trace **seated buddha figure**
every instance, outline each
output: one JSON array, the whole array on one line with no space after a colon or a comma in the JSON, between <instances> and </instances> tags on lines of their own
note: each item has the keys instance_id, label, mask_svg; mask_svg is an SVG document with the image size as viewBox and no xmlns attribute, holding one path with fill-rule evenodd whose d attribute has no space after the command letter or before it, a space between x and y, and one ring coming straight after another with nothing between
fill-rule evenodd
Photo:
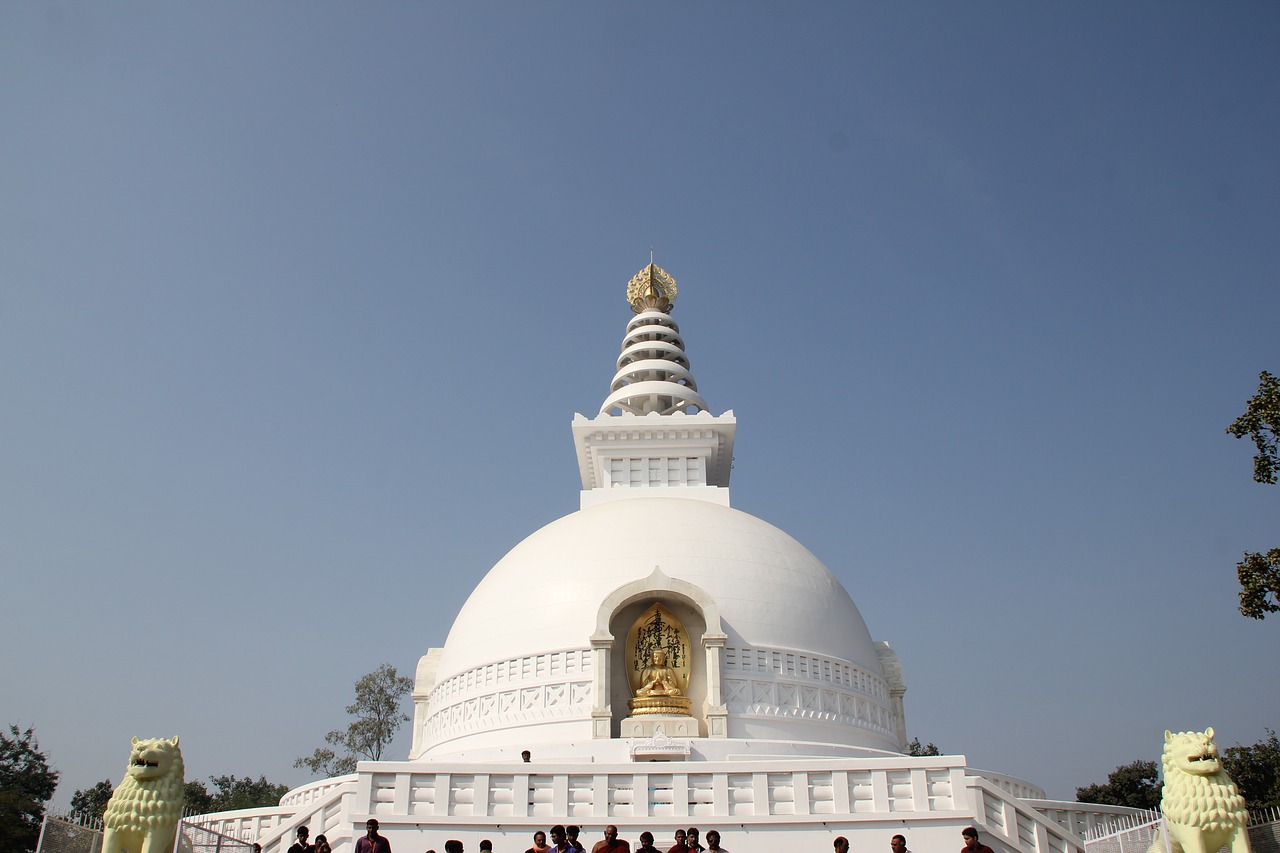
<instances>
[{"instance_id":1,"label":"seated buddha figure","mask_svg":"<svg viewBox=\"0 0 1280 853\"><path fill-rule=\"evenodd\" d=\"M651 663L644 668L641 675L641 683L635 692L636 697L678 696L683 695L679 683L679 678L674 669L667 665L666 652L662 649L655 649L651 654Z\"/></svg>"}]
</instances>

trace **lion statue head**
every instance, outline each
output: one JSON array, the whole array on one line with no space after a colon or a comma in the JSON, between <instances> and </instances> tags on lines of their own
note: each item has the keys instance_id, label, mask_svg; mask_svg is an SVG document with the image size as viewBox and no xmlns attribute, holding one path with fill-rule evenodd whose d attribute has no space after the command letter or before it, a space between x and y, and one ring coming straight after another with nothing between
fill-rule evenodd
<instances>
[{"instance_id":1,"label":"lion statue head","mask_svg":"<svg viewBox=\"0 0 1280 853\"><path fill-rule=\"evenodd\" d=\"M132 742L127 773L138 781L162 778L169 776L175 765L181 770L183 761L176 737L171 739L151 739L141 740L135 737Z\"/></svg>"},{"instance_id":2,"label":"lion statue head","mask_svg":"<svg viewBox=\"0 0 1280 853\"><path fill-rule=\"evenodd\" d=\"M1205 776L1215 774L1221 771L1222 767L1214 737L1214 729L1210 727L1202 732L1181 732L1177 733L1165 732L1165 744L1162 761L1166 775L1175 770L1199 776Z\"/></svg>"}]
</instances>

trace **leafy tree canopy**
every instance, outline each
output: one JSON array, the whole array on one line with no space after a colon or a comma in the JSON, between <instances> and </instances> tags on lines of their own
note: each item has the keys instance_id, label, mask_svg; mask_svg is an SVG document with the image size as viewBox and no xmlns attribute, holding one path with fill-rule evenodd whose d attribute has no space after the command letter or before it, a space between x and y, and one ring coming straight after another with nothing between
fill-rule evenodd
<instances>
[{"instance_id":1,"label":"leafy tree canopy","mask_svg":"<svg viewBox=\"0 0 1280 853\"><path fill-rule=\"evenodd\" d=\"M216 811L213 798L203 783L197 779L184 782L184 811L191 814L204 814Z\"/></svg>"},{"instance_id":2,"label":"leafy tree canopy","mask_svg":"<svg viewBox=\"0 0 1280 853\"><path fill-rule=\"evenodd\" d=\"M1158 766L1156 761L1137 760L1119 767L1108 775L1106 783L1077 788L1077 802L1125 806L1144 809L1154 809L1159 807L1162 787L1158 780Z\"/></svg>"},{"instance_id":3,"label":"leafy tree canopy","mask_svg":"<svg viewBox=\"0 0 1280 853\"><path fill-rule=\"evenodd\" d=\"M20 731L16 725L9 725L9 735L0 732L0 851L32 851L37 843L46 804L56 790L59 772L50 768L47 757L40 749L32 727Z\"/></svg>"},{"instance_id":4,"label":"leafy tree canopy","mask_svg":"<svg viewBox=\"0 0 1280 853\"><path fill-rule=\"evenodd\" d=\"M1268 737L1250 746L1235 745L1223 751L1222 761L1224 768L1239 788L1248 808L1253 809L1280 805L1280 743L1274 730L1266 729Z\"/></svg>"},{"instance_id":5,"label":"leafy tree canopy","mask_svg":"<svg viewBox=\"0 0 1280 853\"><path fill-rule=\"evenodd\" d=\"M1277 446L1277 439L1280 435L1280 380L1264 370L1259 377L1260 381L1258 393L1247 402L1246 411L1227 428L1227 432L1239 439L1247 435L1253 438L1257 452L1254 458L1254 480L1259 483L1276 484L1280 465L1280 453Z\"/></svg>"},{"instance_id":6,"label":"leafy tree canopy","mask_svg":"<svg viewBox=\"0 0 1280 853\"><path fill-rule=\"evenodd\" d=\"M289 789L288 785L271 783L262 775L256 781L251 777L238 778L233 775L210 777L215 789L212 795L211 812L277 806L281 798Z\"/></svg>"},{"instance_id":7,"label":"leafy tree canopy","mask_svg":"<svg viewBox=\"0 0 1280 853\"><path fill-rule=\"evenodd\" d=\"M184 782L184 812L188 814L202 814L219 811L276 806L288 789L288 785L271 783L262 775L256 781L251 777L239 778L233 775L209 777L214 787L214 794L199 779ZM101 818L114 791L114 784L108 779L97 783L89 789L76 791L71 800L70 810L74 813Z\"/></svg>"},{"instance_id":8,"label":"leafy tree canopy","mask_svg":"<svg viewBox=\"0 0 1280 853\"><path fill-rule=\"evenodd\" d=\"M922 746L920 742L919 738L914 738L908 745L906 754L910 756L937 756L942 754L939 748L932 742Z\"/></svg>"},{"instance_id":9,"label":"leafy tree canopy","mask_svg":"<svg viewBox=\"0 0 1280 853\"><path fill-rule=\"evenodd\" d=\"M1249 436L1253 439L1257 452L1254 458L1254 481L1266 484L1276 484L1280 466L1280 450L1276 444L1280 434L1280 380L1264 370L1260 375L1260 382L1257 394L1248 401L1245 412L1227 427L1227 432L1238 438ZM1260 552L1245 552L1243 559L1237 565L1237 573L1241 588L1239 595L1239 609L1242 614L1257 619L1264 619L1268 613L1280 611L1280 548L1273 548L1264 555Z\"/></svg>"},{"instance_id":10,"label":"leafy tree canopy","mask_svg":"<svg viewBox=\"0 0 1280 853\"><path fill-rule=\"evenodd\" d=\"M380 760L399 727L411 718L402 710L403 699L412 691L412 678L399 676L395 667L383 662L378 669L361 677L355 684L356 701L345 709L352 720L345 731L339 730L330 731L325 737L326 747L318 747L311 756L297 758L294 767L306 767L315 774L333 776L353 772L359 759Z\"/></svg>"},{"instance_id":11,"label":"leafy tree canopy","mask_svg":"<svg viewBox=\"0 0 1280 853\"><path fill-rule=\"evenodd\" d=\"M102 818L114 789L113 783L108 779L104 779L86 790L77 789L72 796L70 802L70 811L74 814L97 818Z\"/></svg>"},{"instance_id":12,"label":"leafy tree canopy","mask_svg":"<svg viewBox=\"0 0 1280 853\"><path fill-rule=\"evenodd\" d=\"M1245 552L1243 559L1237 565L1237 573L1241 588L1239 595L1239 609L1242 614L1257 619L1264 619L1267 614L1280 610L1280 548L1272 548L1265 555L1259 552Z\"/></svg>"}]
</instances>

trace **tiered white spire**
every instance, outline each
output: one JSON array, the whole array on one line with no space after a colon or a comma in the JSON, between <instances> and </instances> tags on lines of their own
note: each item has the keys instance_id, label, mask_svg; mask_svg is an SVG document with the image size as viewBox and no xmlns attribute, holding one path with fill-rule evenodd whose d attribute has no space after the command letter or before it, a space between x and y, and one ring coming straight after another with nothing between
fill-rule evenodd
<instances>
[{"instance_id":1,"label":"tiered white spire","mask_svg":"<svg viewBox=\"0 0 1280 853\"><path fill-rule=\"evenodd\" d=\"M728 504L728 488L736 421L731 411L713 417L690 372L679 327L669 315L676 295L676 281L652 262L629 281L627 295L635 315L627 327L610 392L594 419L575 414L573 429L583 487L583 507L602 501L645 496L687 497Z\"/></svg>"},{"instance_id":2,"label":"tiered white spire","mask_svg":"<svg viewBox=\"0 0 1280 853\"><path fill-rule=\"evenodd\" d=\"M600 408L600 414L621 413L644 415L655 412L664 415L679 412L690 414L708 409L691 374L678 326L670 315L676 295L676 282L667 272L652 262L630 280L626 296L637 316L628 324L610 393Z\"/></svg>"}]
</instances>

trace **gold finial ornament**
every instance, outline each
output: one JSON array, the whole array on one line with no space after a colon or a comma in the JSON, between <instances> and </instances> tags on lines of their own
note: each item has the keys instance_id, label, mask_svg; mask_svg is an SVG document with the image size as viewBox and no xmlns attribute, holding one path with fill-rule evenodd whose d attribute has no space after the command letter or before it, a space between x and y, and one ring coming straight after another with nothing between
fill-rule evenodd
<instances>
[{"instance_id":1,"label":"gold finial ornament","mask_svg":"<svg viewBox=\"0 0 1280 853\"><path fill-rule=\"evenodd\" d=\"M676 299L677 288L676 281L664 270L652 262L630 279L627 288L627 298L636 314L648 309L654 309L669 313Z\"/></svg>"}]
</instances>

